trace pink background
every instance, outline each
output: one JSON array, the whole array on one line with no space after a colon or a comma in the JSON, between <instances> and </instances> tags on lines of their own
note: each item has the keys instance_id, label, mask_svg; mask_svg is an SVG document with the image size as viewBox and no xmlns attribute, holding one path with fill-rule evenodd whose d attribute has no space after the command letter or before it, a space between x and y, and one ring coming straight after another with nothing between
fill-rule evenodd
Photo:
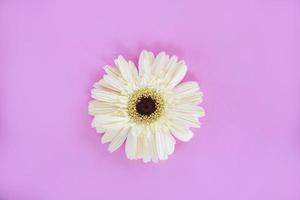
<instances>
[{"instance_id":1,"label":"pink background","mask_svg":"<svg viewBox=\"0 0 300 200\"><path fill-rule=\"evenodd\" d=\"M25 200L140 199L144 200L167 199L240 200L300 200L300 195L300 69L300 35L300 3L296 0L244 0L170 1L154 0L150 1L48 0L0 0L0 200ZM103 75L103 65L113 63L113 58L120 54L135 61L142 48L157 53L162 50L186 60L190 70L186 80L198 80L205 95L204 106L208 115L202 120L203 127L195 131L195 137L188 143L177 143L175 152L168 161L146 165L139 161L126 160L123 147L112 155L107 152L107 146L100 143L100 137L90 126L91 118L87 113L87 104L90 99L90 90L93 83Z\"/></svg>"}]
</instances>

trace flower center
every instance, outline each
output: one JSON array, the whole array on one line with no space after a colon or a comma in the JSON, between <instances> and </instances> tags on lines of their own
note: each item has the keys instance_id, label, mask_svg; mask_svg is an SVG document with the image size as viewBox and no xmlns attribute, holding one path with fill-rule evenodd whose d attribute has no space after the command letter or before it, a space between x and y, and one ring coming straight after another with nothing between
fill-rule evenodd
<instances>
[{"instance_id":1,"label":"flower center","mask_svg":"<svg viewBox=\"0 0 300 200\"><path fill-rule=\"evenodd\" d=\"M129 97L128 103L127 110L128 115L134 122L142 124L148 124L154 122L160 118L164 110L164 101L161 95L156 91L152 89L148 88L142 88L132 93Z\"/></svg>"},{"instance_id":2,"label":"flower center","mask_svg":"<svg viewBox=\"0 0 300 200\"><path fill-rule=\"evenodd\" d=\"M156 110L156 101L150 97L141 97L137 103L136 106L136 110L139 114L148 116L155 112Z\"/></svg>"}]
</instances>

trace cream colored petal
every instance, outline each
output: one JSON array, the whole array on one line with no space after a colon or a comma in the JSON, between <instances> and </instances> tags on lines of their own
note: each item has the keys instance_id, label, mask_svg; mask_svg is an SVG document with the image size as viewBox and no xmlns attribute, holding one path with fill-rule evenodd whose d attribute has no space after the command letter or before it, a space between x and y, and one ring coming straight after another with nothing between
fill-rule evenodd
<instances>
[{"instance_id":1,"label":"cream colored petal","mask_svg":"<svg viewBox=\"0 0 300 200\"><path fill-rule=\"evenodd\" d=\"M96 126L98 127L95 127L97 133L104 133L106 131L100 126Z\"/></svg>"},{"instance_id":2,"label":"cream colored petal","mask_svg":"<svg viewBox=\"0 0 300 200\"><path fill-rule=\"evenodd\" d=\"M132 81L132 76L131 69L133 69L129 67L129 63L121 56L119 56L117 57L119 58L115 59L115 63L119 70L124 80L126 80L126 81L131 83Z\"/></svg>"},{"instance_id":3,"label":"cream colored petal","mask_svg":"<svg viewBox=\"0 0 300 200\"><path fill-rule=\"evenodd\" d=\"M102 127L103 131L105 129L103 128L101 123L94 117L92 121L92 125L91 123L92 127Z\"/></svg>"},{"instance_id":4,"label":"cream colored petal","mask_svg":"<svg viewBox=\"0 0 300 200\"><path fill-rule=\"evenodd\" d=\"M169 60L169 56L164 53L166 52L160 52L155 58L155 59L152 65L153 70L153 74L156 76L160 76L162 77L166 76L164 74L166 73Z\"/></svg>"},{"instance_id":5,"label":"cream colored petal","mask_svg":"<svg viewBox=\"0 0 300 200\"><path fill-rule=\"evenodd\" d=\"M183 79L185 77L187 70L187 68L184 62L182 61L181 61L175 65L170 66L167 73L166 78L168 80L169 80L168 84L168 88L172 88L179 84Z\"/></svg>"},{"instance_id":6,"label":"cream colored petal","mask_svg":"<svg viewBox=\"0 0 300 200\"><path fill-rule=\"evenodd\" d=\"M96 100L90 100L88 108L90 116L91 115L108 115L116 113L120 113L122 111L124 114L125 110L126 109L116 106L116 104L108 102L104 102Z\"/></svg>"},{"instance_id":7,"label":"cream colored petal","mask_svg":"<svg viewBox=\"0 0 300 200\"><path fill-rule=\"evenodd\" d=\"M104 90L113 92L120 93L121 90L118 87L118 89L113 87L113 86L108 83L102 78L103 79L101 79L93 84L93 87L96 89Z\"/></svg>"},{"instance_id":8,"label":"cream colored petal","mask_svg":"<svg viewBox=\"0 0 300 200\"><path fill-rule=\"evenodd\" d=\"M113 139L108 148L109 151L112 152L119 148L124 142L126 139L128 134L128 130L130 129L126 128L123 128Z\"/></svg>"},{"instance_id":9,"label":"cream colored petal","mask_svg":"<svg viewBox=\"0 0 300 200\"><path fill-rule=\"evenodd\" d=\"M158 157L160 160L165 160L169 157L167 156L170 155L174 152L175 146L175 139L170 135L169 131L165 130L161 130L157 132L155 136L156 136L156 145L157 149Z\"/></svg>"},{"instance_id":10,"label":"cream colored petal","mask_svg":"<svg viewBox=\"0 0 300 200\"><path fill-rule=\"evenodd\" d=\"M194 104L183 104L177 103L179 104L175 106L174 111L177 113L187 114L188 115L194 115L198 117L203 117L205 114L205 112L203 108ZM176 115L178 114L174 114Z\"/></svg>"},{"instance_id":11,"label":"cream colored petal","mask_svg":"<svg viewBox=\"0 0 300 200\"><path fill-rule=\"evenodd\" d=\"M200 127L200 122L198 121L198 117L195 115L182 113L176 112L170 112L168 117L172 124L176 124L182 127L189 128L191 127L198 128Z\"/></svg>"},{"instance_id":12,"label":"cream colored petal","mask_svg":"<svg viewBox=\"0 0 300 200\"><path fill-rule=\"evenodd\" d=\"M146 79L151 76L152 71L151 67L154 60L154 56L152 52L148 52L144 50L143 50L140 55L139 58L139 75L144 78Z\"/></svg>"},{"instance_id":13,"label":"cream colored petal","mask_svg":"<svg viewBox=\"0 0 300 200\"><path fill-rule=\"evenodd\" d=\"M173 124L171 127L171 129L172 135L173 135L178 139L185 142L189 141L193 136L192 130L191 132L189 129L177 126L175 125L177 124Z\"/></svg>"},{"instance_id":14,"label":"cream colored petal","mask_svg":"<svg viewBox=\"0 0 300 200\"><path fill-rule=\"evenodd\" d=\"M95 115L94 120L93 118L92 126L95 127L100 126L107 130L114 130L122 128L128 124L129 120L128 118L119 116L100 115Z\"/></svg>"},{"instance_id":15,"label":"cream colored petal","mask_svg":"<svg viewBox=\"0 0 300 200\"><path fill-rule=\"evenodd\" d=\"M156 138L155 133L156 133L155 129L156 125L150 124L151 125L147 126L147 131L146 136L148 139L149 146L150 160L148 161L158 162L159 158L158 160L158 156L156 142Z\"/></svg>"},{"instance_id":16,"label":"cream colored petal","mask_svg":"<svg viewBox=\"0 0 300 200\"><path fill-rule=\"evenodd\" d=\"M156 146L159 160L166 160L171 153L173 153L174 149L175 140L171 137L170 136L169 130L165 128L160 126L156 126L156 134L155 132L156 140Z\"/></svg>"},{"instance_id":17,"label":"cream colored petal","mask_svg":"<svg viewBox=\"0 0 300 200\"><path fill-rule=\"evenodd\" d=\"M131 72L131 76L134 78L136 78L138 76L138 72L136 67L134 63L131 61L130 60L128 65L129 67Z\"/></svg>"},{"instance_id":18,"label":"cream colored petal","mask_svg":"<svg viewBox=\"0 0 300 200\"><path fill-rule=\"evenodd\" d=\"M138 159L142 158L143 148L143 143L144 145L143 140L143 136L141 133L138 137L137 144L136 156Z\"/></svg>"},{"instance_id":19,"label":"cream colored petal","mask_svg":"<svg viewBox=\"0 0 300 200\"><path fill-rule=\"evenodd\" d=\"M105 131L103 127L99 125L95 126L92 125L93 128L95 128L97 133L104 133Z\"/></svg>"},{"instance_id":20,"label":"cream colored petal","mask_svg":"<svg viewBox=\"0 0 300 200\"><path fill-rule=\"evenodd\" d=\"M175 96L179 101L178 105L179 104L190 104L190 103L194 104L198 104L202 102L203 96L202 92L199 91L199 86L197 82L189 81L191 82L184 82L176 86L173 91L174 91Z\"/></svg>"},{"instance_id":21,"label":"cream colored petal","mask_svg":"<svg viewBox=\"0 0 300 200\"><path fill-rule=\"evenodd\" d=\"M180 114L180 115L178 114L177 120L180 121L181 121L187 125L188 127L199 128L200 128L200 123L197 116L195 116L187 114Z\"/></svg>"},{"instance_id":22,"label":"cream colored petal","mask_svg":"<svg viewBox=\"0 0 300 200\"><path fill-rule=\"evenodd\" d=\"M116 88L109 84L103 79L100 80L93 85L93 87L97 89L101 89L105 88L107 90L116 91L114 92L119 92L121 91L120 88Z\"/></svg>"},{"instance_id":23,"label":"cream colored petal","mask_svg":"<svg viewBox=\"0 0 300 200\"><path fill-rule=\"evenodd\" d=\"M106 143L111 142L120 131L122 129L118 129L114 130L110 130L105 132L101 139L101 141L103 144Z\"/></svg>"},{"instance_id":24,"label":"cream colored petal","mask_svg":"<svg viewBox=\"0 0 300 200\"><path fill-rule=\"evenodd\" d=\"M151 154L151 158L153 162L158 162L158 156L156 142L155 134L153 134L155 133L151 134L150 139L150 144Z\"/></svg>"},{"instance_id":25,"label":"cream colored petal","mask_svg":"<svg viewBox=\"0 0 300 200\"><path fill-rule=\"evenodd\" d=\"M169 82L172 78L178 67L178 58L176 56L172 56L169 60L169 61L165 67L165 75L163 75L164 77L168 79Z\"/></svg>"},{"instance_id":26,"label":"cream colored petal","mask_svg":"<svg viewBox=\"0 0 300 200\"><path fill-rule=\"evenodd\" d=\"M94 88L103 87L105 87L100 84L103 84L104 80L102 79L101 79L100 80L94 83L93 86Z\"/></svg>"},{"instance_id":27,"label":"cream colored petal","mask_svg":"<svg viewBox=\"0 0 300 200\"><path fill-rule=\"evenodd\" d=\"M133 160L131 159L136 159L137 157L136 158L137 146L137 136L133 135L130 131L130 134L129 132L126 140L125 151L128 159Z\"/></svg>"},{"instance_id":28,"label":"cream colored petal","mask_svg":"<svg viewBox=\"0 0 300 200\"><path fill-rule=\"evenodd\" d=\"M104 68L104 70L108 75L113 77L117 79L120 79L121 77L121 73L118 68L113 67L108 65L107 64Z\"/></svg>"},{"instance_id":29,"label":"cream colored petal","mask_svg":"<svg viewBox=\"0 0 300 200\"><path fill-rule=\"evenodd\" d=\"M99 82L99 84L103 85L103 86L119 92L124 90L125 86L125 83L121 73L119 69L114 67L108 66L108 65L104 67L104 69L107 74L108 75L104 75L102 81Z\"/></svg>"},{"instance_id":30,"label":"cream colored petal","mask_svg":"<svg viewBox=\"0 0 300 200\"><path fill-rule=\"evenodd\" d=\"M196 105L201 103L203 100L203 94L200 92L195 92L194 94L190 94L190 96L186 96L179 99L181 104L189 104L191 103Z\"/></svg>"},{"instance_id":31,"label":"cream colored petal","mask_svg":"<svg viewBox=\"0 0 300 200\"><path fill-rule=\"evenodd\" d=\"M176 93L180 93L182 95L190 94L191 93L196 92L201 89L200 88L198 83L194 81L189 81L181 83L174 88L174 90Z\"/></svg>"},{"instance_id":32,"label":"cream colored petal","mask_svg":"<svg viewBox=\"0 0 300 200\"><path fill-rule=\"evenodd\" d=\"M176 142L172 135L169 133L165 135L167 144L167 154L170 155L174 152L175 148L175 144Z\"/></svg>"},{"instance_id":33,"label":"cream colored petal","mask_svg":"<svg viewBox=\"0 0 300 200\"><path fill-rule=\"evenodd\" d=\"M103 79L106 83L107 84L111 87L108 88L113 88L113 90L121 92L125 90L127 85L125 82L114 77L109 75L104 75Z\"/></svg>"},{"instance_id":34,"label":"cream colored petal","mask_svg":"<svg viewBox=\"0 0 300 200\"><path fill-rule=\"evenodd\" d=\"M143 160L144 162L148 162L151 161L151 147L150 138L149 138L145 136L142 138L144 139L143 144Z\"/></svg>"},{"instance_id":35,"label":"cream colored petal","mask_svg":"<svg viewBox=\"0 0 300 200\"><path fill-rule=\"evenodd\" d=\"M132 126L130 132L131 135L136 138L136 145L134 155L134 159L137 159L142 158L143 148L143 135L141 134L142 130L141 126L140 126L136 124L137 125Z\"/></svg>"},{"instance_id":36,"label":"cream colored petal","mask_svg":"<svg viewBox=\"0 0 300 200\"><path fill-rule=\"evenodd\" d=\"M98 88L95 88L91 90L91 94L92 98L93 98L99 101L109 102L114 103L121 102L126 103L127 101L127 97L123 95L121 95L115 92L110 91L106 91Z\"/></svg>"},{"instance_id":37,"label":"cream colored petal","mask_svg":"<svg viewBox=\"0 0 300 200\"><path fill-rule=\"evenodd\" d=\"M128 66L130 73L129 71L130 75L130 84L128 84L126 88L128 92L129 93L130 93L138 89L137 83L138 83L139 78L137 69L135 65L132 61L130 61L128 62Z\"/></svg>"},{"instance_id":38,"label":"cream colored petal","mask_svg":"<svg viewBox=\"0 0 300 200\"><path fill-rule=\"evenodd\" d=\"M158 132L154 135L156 136L156 141L158 156L160 160L163 160L167 159L166 149L165 144L166 146L165 138L162 132Z\"/></svg>"}]
</instances>

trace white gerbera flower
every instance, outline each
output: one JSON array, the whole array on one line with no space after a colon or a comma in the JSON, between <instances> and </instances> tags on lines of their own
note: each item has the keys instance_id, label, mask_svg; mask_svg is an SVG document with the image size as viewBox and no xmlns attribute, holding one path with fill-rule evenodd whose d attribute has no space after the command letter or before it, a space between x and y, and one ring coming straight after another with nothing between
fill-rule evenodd
<instances>
[{"instance_id":1,"label":"white gerbera flower","mask_svg":"<svg viewBox=\"0 0 300 200\"><path fill-rule=\"evenodd\" d=\"M182 141L188 141L192 138L193 134L190 129L192 127L199 127L198 118L204 116L204 110L197 105L202 101L202 94L199 90L199 86L197 82L186 82L180 83L186 74L187 68L184 61L178 61L176 56L170 57L163 52L160 53L155 57L152 52L142 51L139 58L138 71L133 62L127 61L120 55L115 61L116 67L105 66L106 75L99 81L95 83L91 92L93 100L89 102L89 113L94 116L92 126L96 128L97 132L105 134L102 137L102 143L110 142L108 149L111 153L117 149L126 141L125 148L126 154L129 159L141 159L145 162L151 161L166 160L170 154L174 152L175 141L174 137Z\"/></svg>"}]
</instances>

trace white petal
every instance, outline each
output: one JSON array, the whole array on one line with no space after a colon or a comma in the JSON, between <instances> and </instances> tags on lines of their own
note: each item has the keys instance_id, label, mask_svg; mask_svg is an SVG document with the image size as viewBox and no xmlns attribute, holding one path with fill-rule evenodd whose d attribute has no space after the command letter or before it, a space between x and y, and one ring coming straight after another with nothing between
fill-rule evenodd
<instances>
[{"instance_id":1,"label":"white petal","mask_svg":"<svg viewBox=\"0 0 300 200\"><path fill-rule=\"evenodd\" d=\"M107 74L108 75L104 75L102 80L99 84L103 85L104 87L109 88L115 91L119 91L119 92L124 90L126 85L125 84L124 79L123 79L120 71L118 68L112 67L107 65L107 66L104 67L104 69Z\"/></svg>"},{"instance_id":2,"label":"white petal","mask_svg":"<svg viewBox=\"0 0 300 200\"><path fill-rule=\"evenodd\" d=\"M121 91L120 88L116 88L111 85L108 83L103 79L99 80L98 82L94 83L93 87L99 89L104 89L112 91L119 92Z\"/></svg>"},{"instance_id":3,"label":"white petal","mask_svg":"<svg viewBox=\"0 0 300 200\"><path fill-rule=\"evenodd\" d=\"M156 144L158 156L160 160L165 160L167 159L169 154L173 153L175 141L173 137L169 137L170 135L169 130L161 126L156 126L156 134L155 132L156 140Z\"/></svg>"},{"instance_id":4,"label":"white petal","mask_svg":"<svg viewBox=\"0 0 300 200\"><path fill-rule=\"evenodd\" d=\"M174 111L177 112L190 115L194 115L198 117L203 117L205 114L205 112L203 108L199 106L191 104L180 104L179 102L179 104L175 106Z\"/></svg>"},{"instance_id":5,"label":"white petal","mask_svg":"<svg viewBox=\"0 0 300 200\"><path fill-rule=\"evenodd\" d=\"M180 100L180 104L192 103L197 104L202 102L202 98L203 94L199 91L199 86L197 82L189 81L191 82L184 82L176 86L173 91L176 95L176 98Z\"/></svg>"},{"instance_id":6,"label":"white petal","mask_svg":"<svg viewBox=\"0 0 300 200\"><path fill-rule=\"evenodd\" d=\"M158 132L154 135L156 136L156 141L158 156L160 160L164 160L168 158L167 157L165 150L165 138L163 134L164 133Z\"/></svg>"},{"instance_id":7,"label":"white petal","mask_svg":"<svg viewBox=\"0 0 300 200\"><path fill-rule=\"evenodd\" d=\"M172 135L169 133L165 135L167 144L167 154L170 155L174 152L175 148L175 144L176 142Z\"/></svg>"},{"instance_id":8,"label":"white petal","mask_svg":"<svg viewBox=\"0 0 300 200\"><path fill-rule=\"evenodd\" d=\"M129 60L128 65L131 70L131 74L132 73L131 75L134 77L137 77L138 75L138 73L137 68L133 62Z\"/></svg>"},{"instance_id":9,"label":"white petal","mask_svg":"<svg viewBox=\"0 0 300 200\"><path fill-rule=\"evenodd\" d=\"M132 81L131 68L130 68L128 63L122 56L118 56L118 57L119 58L115 59L115 63L118 68L119 69L121 74L124 79L125 80L129 82L131 82Z\"/></svg>"},{"instance_id":10,"label":"white petal","mask_svg":"<svg viewBox=\"0 0 300 200\"><path fill-rule=\"evenodd\" d=\"M119 148L124 142L126 140L128 132L128 128L123 128L113 139L108 148L109 151L112 152Z\"/></svg>"},{"instance_id":11,"label":"white petal","mask_svg":"<svg viewBox=\"0 0 300 200\"><path fill-rule=\"evenodd\" d=\"M132 61L129 61L129 65L128 65L130 69L132 80L135 81L137 80L138 74L137 69L135 65Z\"/></svg>"},{"instance_id":12,"label":"white petal","mask_svg":"<svg viewBox=\"0 0 300 200\"><path fill-rule=\"evenodd\" d=\"M94 83L93 86L95 88L101 87L101 83L102 85L104 81L105 80L101 79L100 80ZM103 85L103 87L104 87L104 86Z\"/></svg>"},{"instance_id":13,"label":"white petal","mask_svg":"<svg viewBox=\"0 0 300 200\"><path fill-rule=\"evenodd\" d=\"M198 91L200 88L199 89L199 84L197 82L193 81L187 81L189 82L184 82L178 85L174 88L174 91L177 93L181 93L179 94L184 95Z\"/></svg>"},{"instance_id":14,"label":"white petal","mask_svg":"<svg viewBox=\"0 0 300 200\"><path fill-rule=\"evenodd\" d=\"M187 72L187 68L184 62L182 61L177 64L173 66L171 66L168 70L167 77L170 78L170 82L168 83L168 87L171 88L175 87L176 85L180 83L185 76L186 72Z\"/></svg>"},{"instance_id":15,"label":"white petal","mask_svg":"<svg viewBox=\"0 0 300 200\"><path fill-rule=\"evenodd\" d=\"M168 79L169 82L172 78L178 67L179 66L177 62L178 60L179 59L175 56L172 56L169 60L169 61L165 67L166 71L165 74L166 72L165 77L169 78Z\"/></svg>"},{"instance_id":16,"label":"white petal","mask_svg":"<svg viewBox=\"0 0 300 200\"><path fill-rule=\"evenodd\" d=\"M109 142L111 142L114 138L120 131L121 130L109 130L111 131L106 131L104 135L102 136L101 141L103 144Z\"/></svg>"},{"instance_id":17,"label":"white petal","mask_svg":"<svg viewBox=\"0 0 300 200\"><path fill-rule=\"evenodd\" d=\"M92 127L95 128L97 133L104 133L105 131L105 129L100 125L93 125L92 123Z\"/></svg>"},{"instance_id":18,"label":"white petal","mask_svg":"<svg viewBox=\"0 0 300 200\"><path fill-rule=\"evenodd\" d=\"M153 162L158 162L158 156L156 142L155 134L153 132L150 137L150 143L151 147L150 145L151 153L151 158Z\"/></svg>"},{"instance_id":19,"label":"white petal","mask_svg":"<svg viewBox=\"0 0 300 200\"><path fill-rule=\"evenodd\" d=\"M104 102L95 100L91 100L89 103L88 110L89 108L89 114L92 115L108 115L116 112L122 108L117 107L116 104L115 104L108 102Z\"/></svg>"},{"instance_id":20,"label":"white petal","mask_svg":"<svg viewBox=\"0 0 300 200\"><path fill-rule=\"evenodd\" d=\"M144 138L143 145L143 161L145 162L149 162L151 159L151 147L150 138L145 135L144 134L143 140Z\"/></svg>"},{"instance_id":21,"label":"white petal","mask_svg":"<svg viewBox=\"0 0 300 200\"><path fill-rule=\"evenodd\" d=\"M104 128L99 125L93 127L95 128L97 133L104 133L105 132Z\"/></svg>"},{"instance_id":22,"label":"white petal","mask_svg":"<svg viewBox=\"0 0 300 200\"><path fill-rule=\"evenodd\" d=\"M125 102L123 103L127 102L127 97L119 94L115 92L111 91L107 91L97 88L95 88L91 90L91 96L99 101L110 102Z\"/></svg>"},{"instance_id":23,"label":"white petal","mask_svg":"<svg viewBox=\"0 0 300 200\"><path fill-rule=\"evenodd\" d=\"M169 60L169 56L164 53L166 52L160 52L155 58L155 59L152 65L154 75L160 75L165 76L162 74L166 73L167 69L167 67Z\"/></svg>"},{"instance_id":24,"label":"white petal","mask_svg":"<svg viewBox=\"0 0 300 200\"><path fill-rule=\"evenodd\" d=\"M152 132L151 131L149 126L145 126L147 127L144 127L143 132L144 130L143 135L144 135L143 139L144 137L143 143L144 141L143 148L143 160L144 162L148 162L151 161L152 156L152 152L151 137Z\"/></svg>"},{"instance_id":25,"label":"white petal","mask_svg":"<svg viewBox=\"0 0 300 200\"><path fill-rule=\"evenodd\" d=\"M173 135L178 139L185 142L189 141L193 136L193 135L192 131L189 130L185 128L179 127L175 125L174 124L171 128L172 135Z\"/></svg>"},{"instance_id":26,"label":"white petal","mask_svg":"<svg viewBox=\"0 0 300 200\"><path fill-rule=\"evenodd\" d=\"M195 115L188 114L176 112L173 113L173 115L171 111L170 113L169 120L170 120L172 124L176 124L182 127L189 128L191 127L198 128L200 127L200 122L198 121L198 117Z\"/></svg>"},{"instance_id":27,"label":"white petal","mask_svg":"<svg viewBox=\"0 0 300 200\"><path fill-rule=\"evenodd\" d=\"M134 135L130 132L127 137L125 149L126 154L128 159L136 159L137 143L137 136Z\"/></svg>"},{"instance_id":28,"label":"white petal","mask_svg":"<svg viewBox=\"0 0 300 200\"><path fill-rule=\"evenodd\" d=\"M119 116L101 115L95 115L94 120L93 118L92 126L95 127L100 126L107 130L113 129L114 130L122 128L128 124L128 118Z\"/></svg>"},{"instance_id":29,"label":"white petal","mask_svg":"<svg viewBox=\"0 0 300 200\"><path fill-rule=\"evenodd\" d=\"M117 68L107 65L104 67L105 72L109 75L115 78L119 79L121 78L121 74L119 70Z\"/></svg>"},{"instance_id":30,"label":"white petal","mask_svg":"<svg viewBox=\"0 0 300 200\"><path fill-rule=\"evenodd\" d=\"M151 74L151 67L154 60L154 56L152 52L148 52L144 50L143 50L140 55L139 58L139 75L147 79Z\"/></svg>"},{"instance_id":31,"label":"white petal","mask_svg":"<svg viewBox=\"0 0 300 200\"><path fill-rule=\"evenodd\" d=\"M137 143L136 156L138 159L141 158L142 158L143 148L143 143L144 145L143 140L143 136L141 133L138 137Z\"/></svg>"},{"instance_id":32,"label":"white petal","mask_svg":"<svg viewBox=\"0 0 300 200\"><path fill-rule=\"evenodd\" d=\"M169 130L163 130L160 128L158 128L158 132L156 132L156 144L158 156L160 160L165 160L169 157L167 156L171 154L174 152L175 144L176 141L175 140L172 136L171 134L170 136Z\"/></svg>"},{"instance_id":33,"label":"white petal","mask_svg":"<svg viewBox=\"0 0 300 200\"><path fill-rule=\"evenodd\" d=\"M141 126L140 126L136 124L137 125L135 125L131 127L130 134L136 138L136 144L134 156L134 159L137 159L142 157L143 143L143 135L141 133L142 129Z\"/></svg>"},{"instance_id":34,"label":"white petal","mask_svg":"<svg viewBox=\"0 0 300 200\"><path fill-rule=\"evenodd\" d=\"M119 91L119 92L124 90L126 87L127 86L124 81L122 81L112 76L108 75L104 75L103 79L106 83L110 85L111 88L113 88L113 90L118 91Z\"/></svg>"}]
</instances>

